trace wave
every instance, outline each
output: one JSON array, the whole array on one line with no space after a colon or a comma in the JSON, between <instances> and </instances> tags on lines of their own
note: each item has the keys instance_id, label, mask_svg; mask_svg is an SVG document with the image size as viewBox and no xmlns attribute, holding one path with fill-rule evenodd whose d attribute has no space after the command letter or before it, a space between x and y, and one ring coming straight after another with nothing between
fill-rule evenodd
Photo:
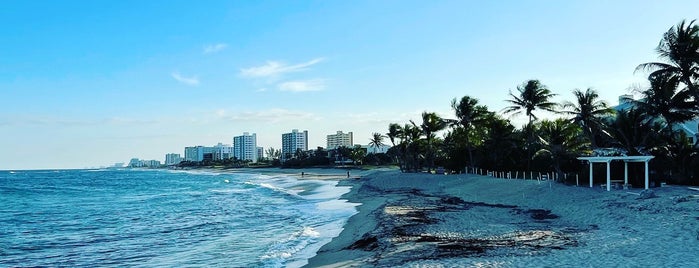
<instances>
[{"instance_id":1,"label":"wave","mask_svg":"<svg viewBox=\"0 0 699 268\"><path fill-rule=\"evenodd\" d=\"M269 183L261 182L255 182L247 181L243 184L250 186L254 188L258 187L270 190L274 192L279 193L290 196L296 197L300 197L298 193L299 192L292 189L287 189L280 187L275 186Z\"/></svg>"},{"instance_id":2,"label":"wave","mask_svg":"<svg viewBox=\"0 0 699 268\"><path fill-rule=\"evenodd\" d=\"M314 243L320 237L320 233L313 228L308 226L306 226L290 235L289 237L270 246L266 253L259 258L265 266L272 266L279 267L283 266L288 267L296 267L305 264L306 260L289 263L288 262L292 260L295 255L307 248L309 244ZM298 265L294 265L295 262Z\"/></svg>"},{"instance_id":3,"label":"wave","mask_svg":"<svg viewBox=\"0 0 699 268\"><path fill-rule=\"evenodd\" d=\"M195 175L205 175L214 176L225 175L223 174L225 173L208 170L177 170L167 169L169 170L165 170L165 172L172 173L180 173Z\"/></svg>"}]
</instances>

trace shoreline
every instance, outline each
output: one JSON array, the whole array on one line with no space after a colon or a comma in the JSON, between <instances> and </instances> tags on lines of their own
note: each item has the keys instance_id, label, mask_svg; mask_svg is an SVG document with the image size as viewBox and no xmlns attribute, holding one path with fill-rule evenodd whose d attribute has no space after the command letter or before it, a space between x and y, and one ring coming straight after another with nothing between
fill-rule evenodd
<instances>
[{"instance_id":1,"label":"shoreline","mask_svg":"<svg viewBox=\"0 0 699 268\"><path fill-rule=\"evenodd\" d=\"M651 189L657 194L655 198L641 199L638 194L642 189L620 190L607 192L597 188L577 187L548 182L500 179L470 174L444 175L401 173L396 170L371 173L358 180L340 180L339 186L352 186L351 191L340 198L360 205L355 208L359 211L348 220L340 234L318 250L305 267L413 266L418 265L447 266L488 266L511 267L554 266L612 266L625 267L648 266L691 266L695 257L699 254L699 217L697 193L684 186L674 186Z\"/></svg>"}]
</instances>

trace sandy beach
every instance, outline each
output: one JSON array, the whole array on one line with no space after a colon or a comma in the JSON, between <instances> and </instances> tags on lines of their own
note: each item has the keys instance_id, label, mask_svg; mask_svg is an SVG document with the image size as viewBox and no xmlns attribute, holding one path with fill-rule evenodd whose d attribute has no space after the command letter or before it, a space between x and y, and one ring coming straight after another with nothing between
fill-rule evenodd
<instances>
[{"instance_id":1,"label":"sandy beach","mask_svg":"<svg viewBox=\"0 0 699 268\"><path fill-rule=\"evenodd\" d=\"M639 194L642 189L604 191L599 188L578 187L543 181L497 179L478 175L442 175L401 173L397 171L365 172L360 178L344 179L339 184L352 186L351 192L343 196L351 202L360 203L357 214L350 218L341 234L319 250L318 254L309 261L308 267L693 267L699 259L699 201L693 196L699 193L684 186L671 186L653 189L655 197L643 199Z\"/></svg>"}]
</instances>

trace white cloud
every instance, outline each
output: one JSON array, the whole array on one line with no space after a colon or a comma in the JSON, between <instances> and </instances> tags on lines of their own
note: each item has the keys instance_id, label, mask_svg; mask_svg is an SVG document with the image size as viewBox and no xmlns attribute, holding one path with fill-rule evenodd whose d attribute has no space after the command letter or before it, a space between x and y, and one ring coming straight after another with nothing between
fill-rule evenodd
<instances>
[{"instance_id":1,"label":"white cloud","mask_svg":"<svg viewBox=\"0 0 699 268\"><path fill-rule=\"evenodd\" d=\"M255 91L257 92L266 92L267 90L267 88L260 88Z\"/></svg>"},{"instance_id":2,"label":"white cloud","mask_svg":"<svg viewBox=\"0 0 699 268\"><path fill-rule=\"evenodd\" d=\"M200 82L197 76L190 77L186 77L181 75L177 72L173 72L171 75L174 79L180 82L188 85L195 86L199 85Z\"/></svg>"},{"instance_id":3,"label":"white cloud","mask_svg":"<svg viewBox=\"0 0 699 268\"><path fill-rule=\"evenodd\" d=\"M216 116L223 119L232 121L243 122L259 122L272 123L283 122L300 121L304 122L320 120L320 117L310 112L286 110L286 109L273 108L273 109L254 111L247 111L228 115L228 112L221 110L216 111Z\"/></svg>"},{"instance_id":4,"label":"white cloud","mask_svg":"<svg viewBox=\"0 0 699 268\"><path fill-rule=\"evenodd\" d=\"M211 54L219 52L223 50L228 47L228 45L224 43L218 43L216 44L204 46L203 51L204 54Z\"/></svg>"},{"instance_id":5,"label":"white cloud","mask_svg":"<svg viewBox=\"0 0 699 268\"><path fill-rule=\"evenodd\" d=\"M289 81L281 83L277 85L279 90L284 91L297 92L320 91L325 88L325 80L321 79L312 79L308 80Z\"/></svg>"},{"instance_id":6,"label":"white cloud","mask_svg":"<svg viewBox=\"0 0 699 268\"><path fill-rule=\"evenodd\" d=\"M317 58L307 62L291 65L282 62L276 61L268 61L265 65L241 69L239 74L245 77L270 77L286 73L303 71L308 69L311 66L319 63L325 60L322 58Z\"/></svg>"}]
</instances>

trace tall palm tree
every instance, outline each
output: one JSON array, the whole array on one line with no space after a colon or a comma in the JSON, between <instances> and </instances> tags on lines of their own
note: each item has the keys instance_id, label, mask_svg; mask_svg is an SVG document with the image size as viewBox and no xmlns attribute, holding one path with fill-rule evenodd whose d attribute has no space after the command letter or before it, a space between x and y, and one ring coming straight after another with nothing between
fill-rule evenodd
<instances>
[{"instance_id":1,"label":"tall palm tree","mask_svg":"<svg viewBox=\"0 0 699 268\"><path fill-rule=\"evenodd\" d=\"M636 69L636 71L642 70L651 71L649 77L668 75L678 77L680 81L687 86L696 103L699 103L699 85L696 84L699 77L699 26L695 25L695 20L690 21L688 25L684 19L677 25L670 28L663 36L656 49L659 57L667 62L652 62L640 64Z\"/></svg>"},{"instance_id":2,"label":"tall palm tree","mask_svg":"<svg viewBox=\"0 0 699 268\"><path fill-rule=\"evenodd\" d=\"M390 140L393 146L395 146L395 139L399 137L401 130L402 132L401 126L395 123L391 123L390 125L389 123L389 131L386 135Z\"/></svg>"},{"instance_id":3,"label":"tall palm tree","mask_svg":"<svg viewBox=\"0 0 699 268\"><path fill-rule=\"evenodd\" d=\"M536 152L534 156L545 156L549 158L552 166L559 177L563 177L563 172L561 166L563 162L573 160L578 155L583 152L585 147L587 146L587 142L580 138L580 126L564 119L559 118L553 121L545 120L538 124L539 141L542 145L542 149Z\"/></svg>"},{"instance_id":4,"label":"tall palm tree","mask_svg":"<svg viewBox=\"0 0 699 268\"><path fill-rule=\"evenodd\" d=\"M422 123L419 127L422 131L425 137L427 144L427 155L429 163L428 172L432 172L431 171L434 165L434 157L435 151L433 147L433 144L436 137L436 132L443 130L447 125L446 121L444 120L435 113L431 112L422 112ZM411 121L414 125L416 124Z\"/></svg>"},{"instance_id":5,"label":"tall palm tree","mask_svg":"<svg viewBox=\"0 0 699 268\"><path fill-rule=\"evenodd\" d=\"M639 111L645 115L647 120L663 120L667 127L671 130L673 126L679 123L693 119L699 112L691 101L691 96L688 90L678 90L679 83L681 78L664 73L659 75L650 77L650 87L641 92L642 98L634 103Z\"/></svg>"},{"instance_id":6,"label":"tall palm tree","mask_svg":"<svg viewBox=\"0 0 699 268\"><path fill-rule=\"evenodd\" d=\"M658 147L663 146L664 141L658 136L662 132L666 129L660 123L646 120L644 114L637 109L634 108L617 112L615 118L608 118L609 122L605 124L612 141L612 146L623 149L629 155L647 155Z\"/></svg>"},{"instance_id":7,"label":"tall palm tree","mask_svg":"<svg viewBox=\"0 0 699 268\"><path fill-rule=\"evenodd\" d=\"M416 173L420 167L419 163L421 142L421 137L423 132L420 127L416 126L414 122L410 121L411 124L405 124L400 134L402 140L400 145L403 152L403 157L404 161L405 169L409 171L411 166Z\"/></svg>"},{"instance_id":8,"label":"tall palm tree","mask_svg":"<svg viewBox=\"0 0 699 268\"><path fill-rule=\"evenodd\" d=\"M487 118L489 114L486 106L482 105L478 105L478 100L469 96L464 96L458 103L456 98L451 101L451 106L454 111L457 118L456 123L463 127L465 133L464 134L469 155L469 165L472 169L474 167L473 156L473 150L470 138L470 131L474 126L484 122Z\"/></svg>"},{"instance_id":9,"label":"tall palm tree","mask_svg":"<svg viewBox=\"0 0 699 268\"><path fill-rule=\"evenodd\" d=\"M607 103L599 99L599 95L594 89L589 88L584 92L579 89L575 89L573 93L576 99L575 103L567 101L563 103L564 113L565 113L574 117L570 120L581 127L583 132L589 139L592 149L597 148L596 135L602 130L602 118L613 113L613 110L609 107Z\"/></svg>"},{"instance_id":10,"label":"tall palm tree","mask_svg":"<svg viewBox=\"0 0 699 268\"><path fill-rule=\"evenodd\" d=\"M374 148L374 154L376 154L376 150L385 144L382 143L385 136L382 134L377 132L373 132L375 133L372 133L372 138L370 138L370 143L367 145L375 147Z\"/></svg>"},{"instance_id":11,"label":"tall palm tree","mask_svg":"<svg viewBox=\"0 0 699 268\"><path fill-rule=\"evenodd\" d=\"M356 164L359 163L361 164L362 159L366 156L366 151L358 145L356 145L350 152L350 157L353 161L354 165L358 165Z\"/></svg>"},{"instance_id":12,"label":"tall palm tree","mask_svg":"<svg viewBox=\"0 0 699 268\"><path fill-rule=\"evenodd\" d=\"M509 94L512 99L505 100L513 105L504 108L503 112L515 115L520 114L524 111L525 114L529 119L526 129L528 136L527 150L528 154L527 163L527 169L529 169L532 156L531 148L533 144L533 137L532 124L535 119L537 119L533 112L538 109L547 111L554 112L557 104L549 100L555 96L545 85L541 84L539 80L529 80L517 88L518 94L516 95L511 92Z\"/></svg>"}]
</instances>

